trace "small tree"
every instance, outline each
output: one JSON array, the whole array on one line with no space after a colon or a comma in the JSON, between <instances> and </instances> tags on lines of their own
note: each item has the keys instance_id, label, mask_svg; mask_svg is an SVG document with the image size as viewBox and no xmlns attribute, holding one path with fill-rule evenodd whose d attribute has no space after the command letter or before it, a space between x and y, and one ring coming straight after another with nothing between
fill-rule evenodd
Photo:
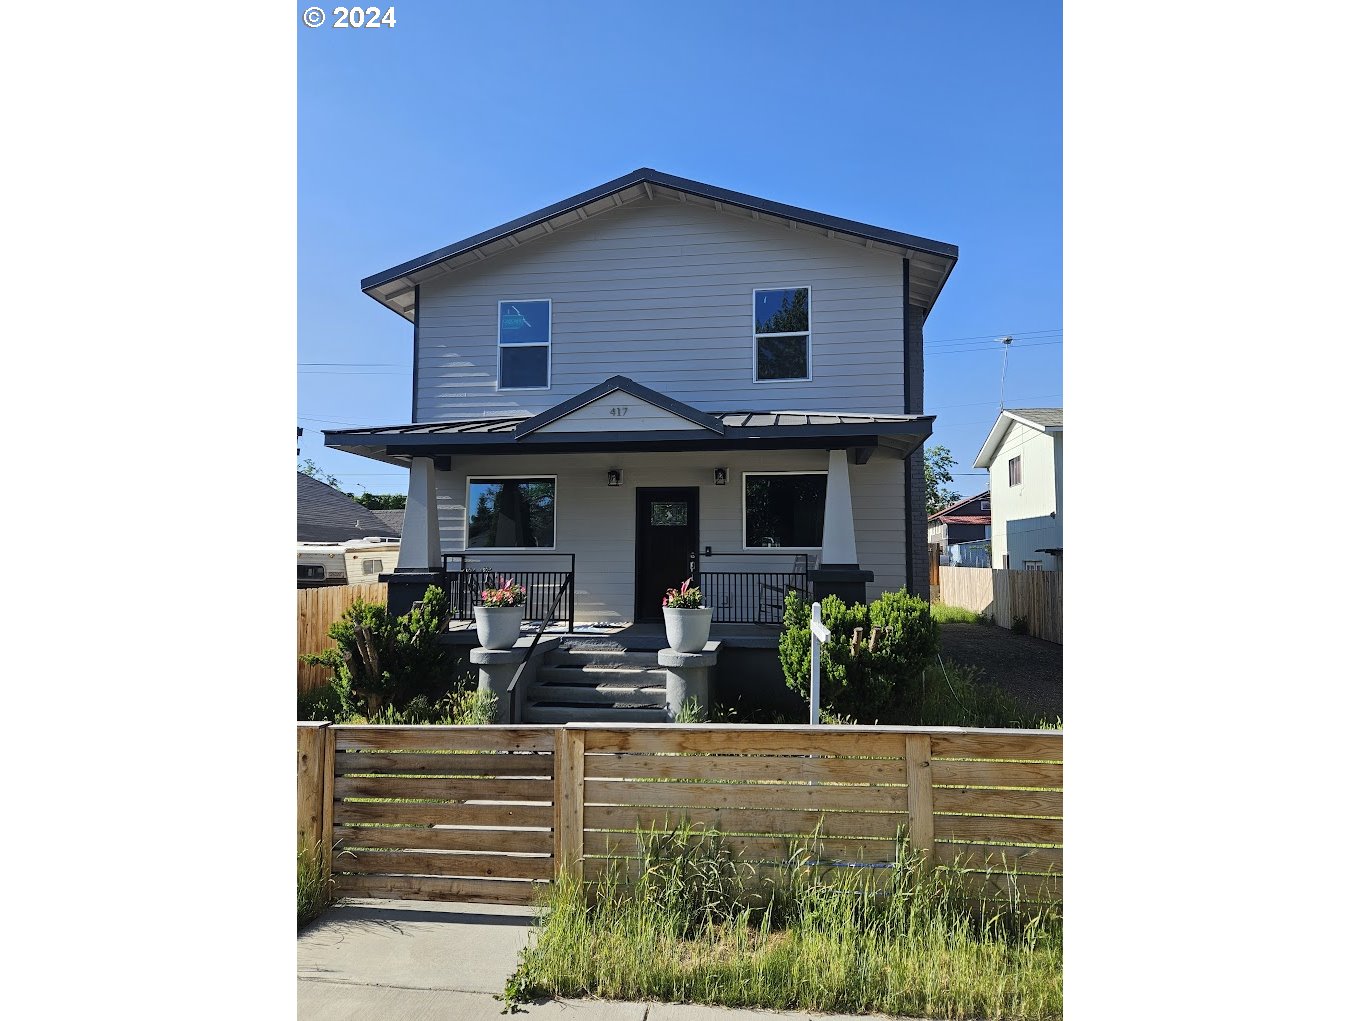
<instances>
[{"instance_id":1,"label":"small tree","mask_svg":"<svg viewBox=\"0 0 1361 1021\"><path fill-rule=\"evenodd\" d=\"M302 654L304 664L329 666L333 672L332 686L342 707L349 711L362 707L372 716L384 705L405 704L415 695L429 691L445 679L447 661L437 641L449 607L446 594L434 585L428 587L423 599L406 614L394 617L381 605L359 601L351 604L327 632L339 647L317 654Z\"/></svg>"},{"instance_id":2,"label":"small tree","mask_svg":"<svg viewBox=\"0 0 1361 1021\"><path fill-rule=\"evenodd\" d=\"M847 603L832 595L821 600L823 622L831 634L822 648L821 708L865 722L910 716L921 699L920 673L936 658L939 647L939 627L931 618L928 604L902 590L886 593L868 606ZM779 654L787 686L808 699L811 667L811 606L795 593L786 597L784 628L779 639Z\"/></svg>"},{"instance_id":3,"label":"small tree","mask_svg":"<svg viewBox=\"0 0 1361 1021\"><path fill-rule=\"evenodd\" d=\"M944 445L935 445L926 450L924 456L924 468L926 492L926 507L928 516L935 514L961 499L960 494L947 486L954 480L950 470L958 464Z\"/></svg>"}]
</instances>

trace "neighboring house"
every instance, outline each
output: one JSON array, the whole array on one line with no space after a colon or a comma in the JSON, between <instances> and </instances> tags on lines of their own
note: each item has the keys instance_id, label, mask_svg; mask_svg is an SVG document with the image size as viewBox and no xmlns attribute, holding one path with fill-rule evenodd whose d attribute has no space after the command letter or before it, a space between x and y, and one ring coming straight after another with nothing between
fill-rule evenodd
<instances>
[{"instance_id":1,"label":"neighboring house","mask_svg":"<svg viewBox=\"0 0 1361 1021\"><path fill-rule=\"evenodd\" d=\"M864 600L903 586L923 596L929 591L922 447L933 425L923 408L923 325L958 257L957 247L643 169L362 280L362 291L414 325L412 424L326 431L325 445L411 469L399 567L389 580L390 607L404 610L430 584L467 561L496 570L572 572L575 622L660 620L664 591L697 574L720 624L776 623L784 585Z\"/></svg>"},{"instance_id":2,"label":"neighboring house","mask_svg":"<svg viewBox=\"0 0 1361 1021\"><path fill-rule=\"evenodd\" d=\"M1005 409L998 417L973 466L989 469L992 506L992 555L994 568L1017 570L1062 570L1063 484L1062 408Z\"/></svg>"},{"instance_id":3,"label":"neighboring house","mask_svg":"<svg viewBox=\"0 0 1361 1021\"><path fill-rule=\"evenodd\" d=\"M985 491L951 505L928 518L928 542L942 551L940 564L958 566L990 566L988 552L983 543L991 537L991 507L989 491Z\"/></svg>"},{"instance_id":4,"label":"neighboring house","mask_svg":"<svg viewBox=\"0 0 1361 1021\"><path fill-rule=\"evenodd\" d=\"M392 528L372 512L332 486L299 472L297 476L297 538L299 542L340 542L371 537L398 537L401 531Z\"/></svg>"},{"instance_id":5,"label":"neighboring house","mask_svg":"<svg viewBox=\"0 0 1361 1021\"><path fill-rule=\"evenodd\" d=\"M372 512L389 528L397 535L401 534L405 512L405 509L377 509Z\"/></svg>"}]
</instances>

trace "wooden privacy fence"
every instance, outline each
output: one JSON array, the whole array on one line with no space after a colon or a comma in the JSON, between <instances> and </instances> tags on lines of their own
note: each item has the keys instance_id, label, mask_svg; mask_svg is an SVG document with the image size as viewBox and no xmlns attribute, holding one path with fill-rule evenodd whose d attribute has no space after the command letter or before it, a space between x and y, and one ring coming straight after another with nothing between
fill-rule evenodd
<instances>
[{"instance_id":1,"label":"wooden privacy fence","mask_svg":"<svg viewBox=\"0 0 1361 1021\"><path fill-rule=\"evenodd\" d=\"M1025 616L1029 634L1056 643L1062 643L1062 601L1063 573L1052 571L1017 571L943 566L939 568L940 580L937 602L993 615L997 625L1009 628L1017 616Z\"/></svg>"},{"instance_id":2,"label":"wooden privacy fence","mask_svg":"<svg viewBox=\"0 0 1361 1021\"><path fill-rule=\"evenodd\" d=\"M320 653L336 646L327 633L330 627L352 603L358 600L387 605L387 584L379 582L354 585L332 586L298 590L298 653ZM321 666L304 666L299 659L297 666L297 680L299 693L329 683L331 675L329 669Z\"/></svg>"},{"instance_id":3,"label":"wooden privacy fence","mask_svg":"<svg viewBox=\"0 0 1361 1021\"><path fill-rule=\"evenodd\" d=\"M772 875L800 845L825 869L876 869L886 877L902 838L936 864L959 864L982 894L1036 900L1062 897L1062 733L1057 731L979 730L952 728L703 725L345 726L298 724L299 843L324 846L338 895L530 904L563 867L590 882L616 863L628 871L641 859L640 832L687 823L719 831L725 844L759 875Z\"/></svg>"}]
</instances>

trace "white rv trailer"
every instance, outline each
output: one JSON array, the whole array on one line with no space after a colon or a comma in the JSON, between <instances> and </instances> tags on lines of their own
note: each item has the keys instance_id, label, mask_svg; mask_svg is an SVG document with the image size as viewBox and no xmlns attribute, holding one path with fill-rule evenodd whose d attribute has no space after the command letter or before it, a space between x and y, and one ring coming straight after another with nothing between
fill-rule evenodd
<instances>
[{"instance_id":1,"label":"white rv trailer","mask_svg":"<svg viewBox=\"0 0 1361 1021\"><path fill-rule=\"evenodd\" d=\"M304 588L377 582L381 573L390 573L396 569L400 544L400 539L393 537L367 537L342 543L302 542L297 543L297 587Z\"/></svg>"}]
</instances>

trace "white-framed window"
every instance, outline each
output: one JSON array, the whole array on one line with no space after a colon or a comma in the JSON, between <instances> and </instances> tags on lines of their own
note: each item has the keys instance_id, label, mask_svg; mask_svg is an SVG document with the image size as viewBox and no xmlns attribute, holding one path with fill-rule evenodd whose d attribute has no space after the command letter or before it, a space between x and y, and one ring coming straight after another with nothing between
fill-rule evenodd
<instances>
[{"instance_id":1,"label":"white-framed window","mask_svg":"<svg viewBox=\"0 0 1361 1021\"><path fill-rule=\"evenodd\" d=\"M1022 479L1021 472L1021 459L1019 455L1008 460L1009 486L1015 486L1021 484Z\"/></svg>"},{"instance_id":2,"label":"white-framed window","mask_svg":"<svg viewBox=\"0 0 1361 1021\"><path fill-rule=\"evenodd\" d=\"M550 386L551 368L551 299L512 300L498 301L498 390L525 390L546 389Z\"/></svg>"},{"instance_id":3,"label":"white-framed window","mask_svg":"<svg viewBox=\"0 0 1361 1021\"><path fill-rule=\"evenodd\" d=\"M466 549L510 550L519 549L555 549L556 476L500 476L496 477L469 477L467 485L467 507Z\"/></svg>"},{"instance_id":4,"label":"white-framed window","mask_svg":"<svg viewBox=\"0 0 1361 1021\"><path fill-rule=\"evenodd\" d=\"M794 471L760 472L743 472L742 512L744 549L771 549L817 550L821 548L826 498L827 471Z\"/></svg>"},{"instance_id":5,"label":"white-framed window","mask_svg":"<svg viewBox=\"0 0 1361 1021\"><path fill-rule=\"evenodd\" d=\"M804 286L783 288L757 289L753 291L753 378L755 382L792 381L811 381L811 288Z\"/></svg>"},{"instance_id":6,"label":"white-framed window","mask_svg":"<svg viewBox=\"0 0 1361 1021\"><path fill-rule=\"evenodd\" d=\"M362 565L362 573L369 574L380 573L383 569L383 561L380 559L364 559Z\"/></svg>"}]
</instances>

